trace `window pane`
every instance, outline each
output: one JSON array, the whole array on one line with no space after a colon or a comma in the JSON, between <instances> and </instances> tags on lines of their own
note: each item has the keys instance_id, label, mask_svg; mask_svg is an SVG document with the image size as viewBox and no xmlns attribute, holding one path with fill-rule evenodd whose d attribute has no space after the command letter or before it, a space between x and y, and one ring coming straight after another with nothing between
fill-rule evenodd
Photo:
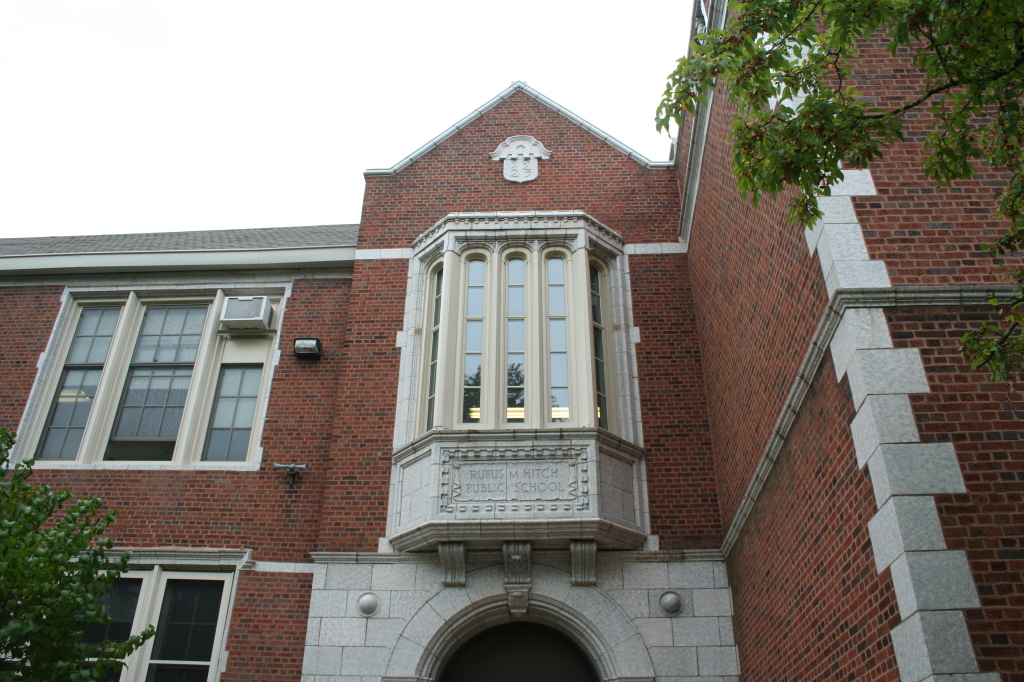
<instances>
[{"instance_id":1,"label":"window pane","mask_svg":"<svg viewBox=\"0 0 1024 682\"><path fill-rule=\"evenodd\" d=\"M525 421L525 414L524 389L520 388L508 389L507 396L506 421L510 423L521 423Z\"/></svg>"},{"instance_id":2,"label":"window pane","mask_svg":"<svg viewBox=\"0 0 1024 682\"><path fill-rule=\"evenodd\" d=\"M89 625L84 632L82 641L89 644L99 644L105 641L126 641L130 635L142 585L142 578L118 578L107 593L102 596L98 601L105 606L112 617L111 623Z\"/></svg>"},{"instance_id":3,"label":"window pane","mask_svg":"<svg viewBox=\"0 0 1024 682\"><path fill-rule=\"evenodd\" d=\"M552 258L548 260L548 280L549 284L565 284L564 273L564 260L561 258Z\"/></svg>"},{"instance_id":4,"label":"window pane","mask_svg":"<svg viewBox=\"0 0 1024 682\"><path fill-rule=\"evenodd\" d=\"M216 460L245 461L247 454L249 441L254 420L257 399L262 371L262 366L222 366L203 460Z\"/></svg>"},{"instance_id":5,"label":"window pane","mask_svg":"<svg viewBox=\"0 0 1024 682\"><path fill-rule=\"evenodd\" d=\"M163 328L168 308L151 307L147 309L139 335L152 336L158 336Z\"/></svg>"},{"instance_id":6,"label":"window pane","mask_svg":"<svg viewBox=\"0 0 1024 682\"><path fill-rule=\"evenodd\" d=\"M75 459L87 419L91 409L101 371L100 369L66 369L51 414L38 455L42 459Z\"/></svg>"},{"instance_id":7,"label":"window pane","mask_svg":"<svg viewBox=\"0 0 1024 682\"><path fill-rule=\"evenodd\" d=\"M481 360L482 356L479 354L466 354L465 359L464 386L481 386Z\"/></svg>"},{"instance_id":8,"label":"window pane","mask_svg":"<svg viewBox=\"0 0 1024 682\"><path fill-rule=\"evenodd\" d=\"M520 353L508 353L507 372L507 386L512 387L520 387L525 385L525 369L524 365L525 355Z\"/></svg>"},{"instance_id":9,"label":"window pane","mask_svg":"<svg viewBox=\"0 0 1024 682\"><path fill-rule=\"evenodd\" d=\"M120 313L120 308L104 308L99 320L96 332L97 336L111 337L115 330Z\"/></svg>"},{"instance_id":10,"label":"window pane","mask_svg":"<svg viewBox=\"0 0 1024 682\"><path fill-rule=\"evenodd\" d=\"M465 388L463 394L463 417L462 421L465 423L475 423L480 421L480 388Z\"/></svg>"},{"instance_id":11,"label":"window pane","mask_svg":"<svg viewBox=\"0 0 1024 682\"><path fill-rule=\"evenodd\" d=\"M133 361L137 363L191 363L195 361L204 321L206 316L207 306L194 306L190 307L151 307L147 308Z\"/></svg>"},{"instance_id":12,"label":"window pane","mask_svg":"<svg viewBox=\"0 0 1024 682\"><path fill-rule=\"evenodd\" d=\"M507 347L509 352L525 352L525 321L520 319L513 319L508 321L508 332Z\"/></svg>"},{"instance_id":13,"label":"window pane","mask_svg":"<svg viewBox=\"0 0 1024 682\"><path fill-rule=\"evenodd\" d=\"M508 316L525 316L525 286L508 286Z\"/></svg>"},{"instance_id":14,"label":"window pane","mask_svg":"<svg viewBox=\"0 0 1024 682\"><path fill-rule=\"evenodd\" d=\"M520 317L525 315L525 260L516 258L508 261L508 316L513 317Z\"/></svg>"},{"instance_id":15,"label":"window pane","mask_svg":"<svg viewBox=\"0 0 1024 682\"><path fill-rule=\"evenodd\" d=\"M233 424L233 428L244 428L249 429L252 425L254 420L256 405L256 398L243 397L239 399Z\"/></svg>"},{"instance_id":16,"label":"window pane","mask_svg":"<svg viewBox=\"0 0 1024 682\"><path fill-rule=\"evenodd\" d=\"M440 318L440 310L443 275L443 271L439 270L435 275L434 290L434 300L433 323L435 327L439 324Z\"/></svg>"},{"instance_id":17,"label":"window pane","mask_svg":"<svg viewBox=\"0 0 1024 682\"><path fill-rule=\"evenodd\" d=\"M184 333L188 335L201 335L206 316L207 307L203 306L189 307L184 329Z\"/></svg>"},{"instance_id":18,"label":"window pane","mask_svg":"<svg viewBox=\"0 0 1024 682\"><path fill-rule=\"evenodd\" d=\"M216 400L212 422L213 427L218 428L229 428L233 425L236 403L236 399L232 398L221 397Z\"/></svg>"},{"instance_id":19,"label":"window pane","mask_svg":"<svg viewBox=\"0 0 1024 682\"><path fill-rule=\"evenodd\" d=\"M483 260L474 260L469 262L469 271L468 282L469 286L484 286L485 264Z\"/></svg>"},{"instance_id":20,"label":"window pane","mask_svg":"<svg viewBox=\"0 0 1024 682\"><path fill-rule=\"evenodd\" d=\"M516 258L508 261L508 281L510 285L521 285L525 283L525 260L518 258Z\"/></svg>"},{"instance_id":21,"label":"window pane","mask_svg":"<svg viewBox=\"0 0 1024 682\"><path fill-rule=\"evenodd\" d=\"M227 459L233 461L243 461L246 459L251 431L249 428L232 429L231 436L231 442L228 450Z\"/></svg>"},{"instance_id":22,"label":"window pane","mask_svg":"<svg viewBox=\"0 0 1024 682\"><path fill-rule=\"evenodd\" d=\"M82 311L68 354L66 365L95 365L90 368L66 368L60 381L60 385L36 456L42 459L75 459L84 429L90 413L97 386L109 348L112 334L120 313L120 308L87 308Z\"/></svg>"},{"instance_id":23,"label":"window pane","mask_svg":"<svg viewBox=\"0 0 1024 682\"><path fill-rule=\"evenodd\" d=\"M567 353L551 353L551 382L552 386L568 386L568 364Z\"/></svg>"},{"instance_id":24,"label":"window pane","mask_svg":"<svg viewBox=\"0 0 1024 682\"><path fill-rule=\"evenodd\" d=\"M254 397L258 395L260 382L262 375L262 366L257 367L247 367L243 373L242 378L239 395L244 396L250 396Z\"/></svg>"},{"instance_id":25,"label":"window pane","mask_svg":"<svg viewBox=\"0 0 1024 682\"><path fill-rule=\"evenodd\" d=\"M116 437L146 438L155 437L175 437L177 432L176 419L180 419L180 409L184 404L192 372L192 367L178 368L133 368L130 373L121 412L115 433ZM173 425L170 433L162 425L168 418ZM145 406L141 411L139 406Z\"/></svg>"},{"instance_id":26,"label":"window pane","mask_svg":"<svg viewBox=\"0 0 1024 682\"><path fill-rule=\"evenodd\" d=\"M194 661L209 662L212 654L217 620L224 583L220 581L198 580L168 580L166 586L153 654L153 660Z\"/></svg>"},{"instance_id":27,"label":"window pane","mask_svg":"<svg viewBox=\"0 0 1024 682\"><path fill-rule=\"evenodd\" d=\"M241 385L244 368L240 367L223 367L221 371L221 384L220 395L238 396Z\"/></svg>"},{"instance_id":28,"label":"window pane","mask_svg":"<svg viewBox=\"0 0 1024 682\"><path fill-rule=\"evenodd\" d=\"M209 461L222 461L226 460L230 445L231 437L231 429L214 428L210 430L204 458Z\"/></svg>"},{"instance_id":29,"label":"window pane","mask_svg":"<svg viewBox=\"0 0 1024 682\"><path fill-rule=\"evenodd\" d=\"M145 682L207 682L209 666L161 664L150 664Z\"/></svg>"},{"instance_id":30,"label":"window pane","mask_svg":"<svg viewBox=\"0 0 1024 682\"><path fill-rule=\"evenodd\" d=\"M549 298L548 303L550 315L566 315L565 306L564 285L549 285Z\"/></svg>"},{"instance_id":31,"label":"window pane","mask_svg":"<svg viewBox=\"0 0 1024 682\"><path fill-rule=\"evenodd\" d=\"M568 388L551 388L551 421L556 422L561 422L568 421L570 416L569 409L569 395Z\"/></svg>"},{"instance_id":32,"label":"window pane","mask_svg":"<svg viewBox=\"0 0 1024 682\"><path fill-rule=\"evenodd\" d=\"M466 352L473 353L478 353L482 352L483 346L483 322L478 320L471 320L466 322Z\"/></svg>"},{"instance_id":33,"label":"window pane","mask_svg":"<svg viewBox=\"0 0 1024 682\"><path fill-rule=\"evenodd\" d=\"M608 415L607 398L602 395L598 395L598 427L608 429Z\"/></svg>"},{"instance_id":34,"label":"window pane","mask_svg":"<svg viewBox=\"0 0 1024 682\"><path fill-rule=\"evenodd\" d=\"M550 349L553 351L567 351L566 330L566 319L549 319L550 339Z\"/></svg>"},{"instance_id":35,"label":"window pane","mask_svg":"<svg viewBox=\"0 0 1024 682\"><path fill-rule=\"evenodd\" d=\"M484 312L484 287L472 286L468 288L467 311L467 315L476 317L483 316Z\"/></svg>"},{"instance_id":36,"label":"window pane","mask_svg":"<svg viewBox=\"0 0 1024 682\"><path fill-rule=\"evenodd\" d=\"M186 315L186 308L168 308L166 311L164 323L161 333L163 335L181 335L184 328L184 323Z\"/></svg>"}]
</instances>

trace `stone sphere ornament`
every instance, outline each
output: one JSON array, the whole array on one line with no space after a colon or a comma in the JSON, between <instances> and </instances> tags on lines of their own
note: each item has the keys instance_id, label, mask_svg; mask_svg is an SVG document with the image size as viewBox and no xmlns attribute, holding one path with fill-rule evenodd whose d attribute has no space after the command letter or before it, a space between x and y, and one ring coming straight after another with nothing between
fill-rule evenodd
<instances>
[{"instance_id":1,"label":"stone sphere ornament","mask_svg":"<svg viewBox=\"0 0 1024 682\"><path fill-rule=\"evenodd\" d=\"M682 609L683 603L681 596L678 593L671 591L664 593L659 600L659 605L663 612L669 615L676 615L680 613Z\"/></svg>"},{"instance_id":2,"label":"stone sphere ornament","mask_svg":"<svg viewBox=\"0 0 1024 682\"><path fill-rule=\"evenodd\" d=\"M367 592L359 596L356 603L358 610L365 616L372 616L380 609L380 601L377 595L371 592Z\"/></svg>"}]
</instances>

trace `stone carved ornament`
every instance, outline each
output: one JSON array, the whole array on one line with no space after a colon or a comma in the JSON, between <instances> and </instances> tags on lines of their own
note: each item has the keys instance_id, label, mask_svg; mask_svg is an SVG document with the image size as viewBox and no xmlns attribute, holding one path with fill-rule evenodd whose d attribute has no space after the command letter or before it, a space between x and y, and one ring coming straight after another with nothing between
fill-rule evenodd
<instances>
[{"instance_id":1,"label":"stone carved ornament","mask_svg":"<svg viewBox=\"0 0 1024 682\"><path fill-rule=\"evenodd\" d=\"M534 180L538 175L540 159L549 159L552 155L541 142L528 135L514 135L501 144L491 155L491 159L496 161L503 160L503 178L513 182L522 183Z\"/></svg>"}]
</instances>

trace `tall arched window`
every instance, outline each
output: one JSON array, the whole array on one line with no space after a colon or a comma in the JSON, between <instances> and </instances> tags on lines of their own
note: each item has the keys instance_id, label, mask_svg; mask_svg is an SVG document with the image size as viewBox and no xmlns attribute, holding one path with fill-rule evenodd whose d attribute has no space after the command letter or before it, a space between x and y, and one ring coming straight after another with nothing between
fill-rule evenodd
<instances>
[{"instance_id":1,"label":"tall arched window","mask_svg":"<svg viewBox=\"0 0 1024 682\"><path fill-rule=\"evenodd\" d=\"M505 314L506 318L505 355L506 404L505 421L509 424L521 424L525 422L526 404L525 398L526 376L526 262L522 254L516 254L506 262L506 283Z\"/></svg>"},{"instance_id":2,"label":"tall arched window","mask_svg":"<svg viewBox=\"0 0 1024 682\"><path fill-rule=\"evenodd\" d=\"M481 418L481 403L483 382L482 369L484 347L485 303L485 283L486 265L483 260L475 259L469 261L467 268L465 306L463 382L462 399L462 423L479 423Z\"/></svg>"}]
</instances>

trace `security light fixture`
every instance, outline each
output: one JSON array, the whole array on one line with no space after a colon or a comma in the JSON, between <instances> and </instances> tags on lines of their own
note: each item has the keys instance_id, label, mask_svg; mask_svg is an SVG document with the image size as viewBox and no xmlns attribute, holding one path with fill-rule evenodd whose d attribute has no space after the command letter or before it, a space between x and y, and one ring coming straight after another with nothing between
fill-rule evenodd
<instances>
[{"instance_id":1,"label":"security light fixture","mask_svg":"<svg viewBox=\"0 0 1024 682\"><path fill-rule=\"evenodd\" d=\"M322 344L318 338L308 337L303 337L294 339L294 355L299 358L320 359L322 355Z\"/></svg>"},{"instance_id":2,"label":"security light fixture","mask_svg":"<svg viewBox=\"0 0 1024 682\"><path fill-rule=\"evenodd\" d=\"M278 470L285 470L287 475L289 478L289 488L294 487L296 479L300 472L304 472L310 470L307 464L288 463L290 464L273 463L273 469Z\"/></svg>"}]
</instances>

